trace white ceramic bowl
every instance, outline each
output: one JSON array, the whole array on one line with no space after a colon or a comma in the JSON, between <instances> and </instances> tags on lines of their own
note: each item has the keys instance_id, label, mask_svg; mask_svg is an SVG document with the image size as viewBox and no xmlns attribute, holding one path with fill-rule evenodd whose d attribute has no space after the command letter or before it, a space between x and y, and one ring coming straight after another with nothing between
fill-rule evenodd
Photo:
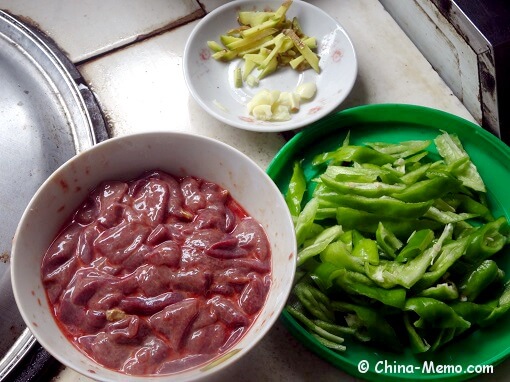
<instances>
[{"instance_id":1,"label":"white ceramic bowl","mask_svg":"<svg viewBox=\"0 0 510 382\"><path fill-rule=\"evenodd\" d=\"M230 191L232 195L266 230L272 251L272 281L267 300L253 325L221 361L208 366L202 366L178 374L178 381L193 380L207 377L233 363L248 352L268 331L280 314L289 294L294 275L296 254L295 236L291 218L280 191L264 171L252 160L232 147L215 140L191 134L174 132L153 132L126 136L107 140L72 158L51 175L34 195L22 217L13 241L11 270L14 295L20 311L28 327L43 347L61 363L93 379L107 381L175 380L175 375L148 378L129 376L102 367L77 350L64 336L56 324L49 309L40 273L42 257L70 214L80 205L91 189L104 180L131 179L148 170L157 168L178 175L193 175L217 183Z\"/></svg>"},{"instance_id":2,"label":"white ceramic bowl","mask_svg":"<svg viewBox=\"0 0 510 382\"><path fill-rule=\"evenodd\" d=\"M193 97L210 115L229 125L248 130L266 132L280 132L305 126L332 112L349 94L355 82L357 74L357 59L353 45L347 33L339 23L319 8L303 1L294 0L287 13L287 19L297 17L305 34L317 38L320 72L318 75L312 68L299 73L288 67L280 69L263 79L257 87L244 86L238 89L234 84L234 70L243 65L243 59L238 59L228 62L219 62L211 57L211 52L207 45L208 40L219 41L220 35L225 34L229 29L237 27L237 15L240 10L275 10L282 4L283 0L272 1L242 0L230 2L216 9L203 18L193 30L186 44L183 59L183 66L186 82ZM248 114L246 105L253 96L262 89L286 91L294 91L298 85L307 82L314 82L317 86L317 92L313 100L302 104L299 112L294 114L289 121L279 122L268 122L257 120Z\"/></svg>"}]
</instances>

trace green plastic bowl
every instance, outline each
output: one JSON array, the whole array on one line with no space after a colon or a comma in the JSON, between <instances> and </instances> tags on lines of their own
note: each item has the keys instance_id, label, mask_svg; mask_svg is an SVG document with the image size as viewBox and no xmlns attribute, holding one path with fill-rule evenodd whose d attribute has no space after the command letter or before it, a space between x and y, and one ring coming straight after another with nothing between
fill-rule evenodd
<instances>
[{"instance_id":1,"label":"green plastic bowl","mask_svg":"<svg viewBox=\"0 0 510 382\"><path fill-rule=\"evenodd\" d=\"M477 167L487 187L490 206L495 216L506 216L510 221L510 149L506 144L478 126L461 118L441 111L413 105L379 104L352 108L329 116L304 129L295 136L282 148L269 165L267 172L284 194L292 173L293 161L302 158L307 181L317 175L310 164L311 159L318 153L338 148L350 130L350 142L354 144L377 141L392 142L416 139L433 139L443 131L457 134L466 150ZM295 337L314 352L334 365L352 375L368 380L380 381L411 380L442 380L455 381L464 380L489 371L483 365L497 365L510 355L510 314L505 315L491 328L478 329L431 354L417 355L406 349L400 354L386 352L348 338L345 343L348 349L342 353L333 351L321 345L285 310L280 319ZM509 279L510 271L510 251L508 246L495 258ZM360 372L358 366L367 368L366 372Z\"/></svg>"}]
</instances>

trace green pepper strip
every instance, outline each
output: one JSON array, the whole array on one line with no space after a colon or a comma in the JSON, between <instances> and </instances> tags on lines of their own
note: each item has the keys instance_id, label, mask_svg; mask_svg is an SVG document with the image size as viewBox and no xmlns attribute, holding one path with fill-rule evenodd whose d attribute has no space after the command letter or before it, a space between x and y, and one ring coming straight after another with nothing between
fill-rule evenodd
<instances>
[{"instance_id":1,"label":"green pepper strip","mask_svg":"<svg viewBox=\"0 0 510 382\"><path fill-rule=\"evenodd\" d=\"M420 318L412 324L418 328L468 328L472 325L456 313L450 306L445 303L435 299L426 297L412 297L407 299L404 308L405 311L414 311Z\"/></svg>"},{"instance_id":2,"label":"green pepper strip","mask_svg":"<svg viewBox=\"0 0 510 382\"><path fill-rule=\"evenodd\" d=\"M352 256L348 245L341 241L337 240L327 246L325 250L320 254L320 258L323 263L328 263L332 264L337 267L341 268L345 268L349 270L361 273L365 272L364 271L364 264L363 260L357 257Z\"/></svg>"},{"instance_id":3,"label":"green pepper strip","mask_svg":"<svg viewBox=\"0 0 510 382\"><path fill-rule=\"evenodd\" d=\"M299 161L294 161L293 171L285 198L287 205L292 216L298 216L301 211L301 205L304 194L306 190L306 181L303 169Z\"/></svg>"},{"instance_id":4,"label":"green pepper strip","mask_svg":"<svg viewBox=\"0 0 510 382\"><path fill-rule=\"evenodd\" d=\"M481 326L489 326L491 325L508 311L510 310L510 280L505 285L504 291L499 298L497 305L486 319L481 322Z\"/></svg>"},{"instance_id":5,"label":"green pepper strip","mask_svg":"<svg viewBox=\"0 0 510 382\"><path fill-rule=\"evenodd\" d=\"M331 301L331 307L334 311L347 312L354 312L365 328L366 328L371 339L393 350L398 351L402 351L402 346L392 326L388 322L384 316L377 311L368 307L362 306L340 301Z\"/></svg>"},{"instance_id":6,"label":"green pepper strip","mask_svg":"<svg viewBox=\"0 0 510 382\"><path fill-rule=\"evenodd\" d=\"M390 288L399 285L409 289L414 285L421 280L427 269L437 256L441 250L444 241L450 236L453 229L453 225L447 225L435 244L406 263L401 263L394 261L381 261L380 266L375 266L365 263L365 274L378 285L384 288Z\"/></svg>"},{"instance_id":7,"label":"green pepper strip","mask_svg":"<svg viewBox=\"0 0 510 382\"><path fill-rule=\"evenodd\" d=\"M317 262L314 269L312 270L311 275L312 280L323 290L326 291L331 288L335 279L341 274L343 269L331 263L325 262L319 263Z\"/></svg>"},{"instance_id":8,"label":"green pepper strip","mask_svg":"<svg viewBox=\"0 0 510 382\"><path fill-rule=\"evenodd\" d=\"M426 151L424 151L408 157L406 158L405 159L406 166L410 169L415 169L423 164L419 162L424 158L427 157L429 153Z\"/></svg>"},{"instance_id":9,"label":"green pepper strip","mask_svg":"<svg viewBox=\"0 0 510 382\"><path fill-rule=\"evenodd\" d=\"M424 150L431 145L431 140L412 140L410 141L405 141L398 143L387 143L383 142L367 143L367 146L371 147L376 150L382 153L392 155L398 158L405 158L416 154Z\"/></svg>"},{"instance_id":10,"label":"green pepper strip","mask_svg":"<svg viewBox=\"0 0 510 382\"><path fill-rule=\"evenodd\" d=\"M336 215L336 208L332 207L322 208L324 207L319 207L316 214L315 219L319 221L322 220L330 219L334 219Z\"/></svg>"},{"instance_id":11,"label":"green pepper strip","mask_svg":"<svg viewBox=\"0 0 510 382\"><path fill-rule=\"evenodd\" d=\"M365 183L372 182L376 180L378 176L385 172L381 167L374 168L350 167L329 165L323 175L327 176L337 181L342 181L361 182Z\"/></svg>"},{"instance_id":12,"label":"green pepper strip","mask_svg":"<svg viewBox=\"0 0 510 382\"><path fill-rule=\"evenodd\" d=\"M314 196L321 197L326 200L330 197L334 197L339 194L347 194L378 198L385 195L391 195L405 189L405 185L401 184L388 184L381 182L371 182L367 183L346 181L347 182L338 181L326 176L322 175L320 179L325 187L317 187L314 191Z\"/></svg>"},{"instance_id":13,"label":"green pepper strip","mask_svg":"<svg viewBox=\"0 0 510 382\"><path fill-rule=\"evenodd\" d=\"M459 180L451 176L438 176L433 178L419 181L406 187L404 190L390 194L395 198L399 199L406 202L425 202L440 198L449 193L457 192L461 184Z\"/></svg>"},{"instance_id":14,"label":"green pepper strip","mask_svg":"<svg viewBox=\"0 0 510 382\"><path fill-rule=\"evenodd\" d=\"M405 167L402 160L398 160L394 165L397 165L397 162L401 162L401 165L395 168L391 164L387 164L378 168L384 170L379 177L381 181L387 184L397 184L402 183L401 178L405 171ZM374 167L378 167L370 164L364 164L363 166Z\"/></svg>"},{"instance_id":15,"label":"green pepper strip","mask_svg":"<svg viewBox=\"0 0 510 382\"><path fill-rule=\"evenodd\" d=\"M494 218L490 210L483 204L475 200L467 195L462 194L458 194L454 197L460 202L458 208L468 213L476 214L481 217L487 221L494 221Z\"/></svg>"},{"instance_id":16,"label":"green pepper strip","mask_svg":"<svg viewBox=\"0 0 510 382\"><path fill-rule=\"evenodd\" d=\"M317 255L323 251L330 243L337 239L339 235L343 232L341 226L335 225L325 229L314 239L312 244L304 248L298 252L297 259L297 264L298 266L304 263L308 259Z\"/></svg>"},{"instance_id":17,"label":"green pepper strip","mask_svg":"<svg viewBox=\"0 0 510 382\"><path fill-rule=\"evenodd\" d=\"M324 231L324 227L322 225L315 223L313 223L310 228L308 232L307 238L314 238Z\"/></svg>"},{"instance_id":18,"label":"green pepper strip","mask_svg":"<svg viewBox=\"0 0 510 382\"><path fill-rule=\"evenodd\" d=\"M371 148L363 146L353 146L349 145L347 146L343 146L335 151L317 155L312 162L313 165L319 165L328 162L331 164L341 164L345 162L370 163L378 165L382 165L388 163L393 163L396 158L390 155L381 153Z\"/></svg>"},{"instance_id":19,"label":"green pepper strip","mask_svg":"<svg viewBox=\"0 0 510 382\"><path fill-rule=\"evenodd\" d=\"M491 260L484 260L479 266L466 276L459 286L462 300L474 301L482 291L486 288L498 277L499 269L495 261Z\"/></svg>"},{"instance_id":20,"label":"green pepper strip","mask_svg":"<svg viewBox=\"0 0 510 382\"><path fill-rule=\"evenodd\" d=\"M409 314L405 312L404 319L404 323L409 335L409 339L413 353L433 352L445 344L449 342L456 336L468 329L466 328L452 328L448 327L437 330L430 330L430 328L421 331L424 335L428 335L428 337L436 337L430 346L426 338L421 336L416 329L410 322Z\"/></svg>"},{"instance_id":21,"label":"green pepper strip","mask_svg":"<svg viewBox=\"0 0 510 382\"><path fill-rule=\"evenodd\" d=\"M405 184L406 185L410 185L415 183L423 179L426 173L430 167L430 164L424 164L413 170L409 172L408 172L400 177L401 182Z\"/></svg>"},{"instance_id":22,"label":"green pepper strip","mask_svg":"<svg viewBox=\"0 0 510 382\"><path fill-rule=\"evenodd\" d=\"M473 302L463 301L454 301L449 304L456 313L461 316L466 320L474 324L482 324L490 315L497 306L499 301L495 300L488 303L482 304L478 304Z\"/></svg>"},{"instance_id":23,"label":"green pepper strip","mask_svg":"<svg viewBox=\"0 0 510 382\"><path fill-rule=\"evenodd\" d=\"M430 297L442 301L449 301L458 299L459 295L458 289L455 284L449 282L445 282L431 287L424 290L416 294L419 297Z\"/></svg>"},{"instance_id":24,"label":"green pepper strip","mask_svg":"<svg viewBox=\"0 0 510 382\"><path fill-rule=\"evenodd\" d=\"M299 215L297 219L295 227L296 233L296 238L298 246L304 243L311 228L313 226L319 203L317 199L312 198L305 206Z\"/></svg>"},{"instance_id":25,"label":"green pepper strip","mask_svg":"<svg viewBox=\"0 0 510 382\"><path fill-rule=\"evenodd\" d=\"M346 207L377 214L380 216L390 217L411 218L419 218L432 207L433 200L416 203L410 203L386 196L376 198L357 195L341 194L339 193L332 197L327 198L321 197L321 206L328 207Z\"/></svg>"},{"instance_id":26,"label":"green pepper strip","mask_svg":"<svg viewBox=\"0 0 510 382\"><path fill-rule=\"evenodd\" d=\"M492 325L510 310L510 281L507 281L499 298L495 299L483 304L466 301L458 301L451 304L451 306L457 313L470 322L478 324L483 327ZM333 304L330 309L334 309Z\"/></svg>"},{"instance_id":27,"label":"green pepper strip","mask_svg":"<svg viewBox=\"0 0 510 382\"><path fill-rule=\"evenodd\" d=\"M469 237L458 239L443 246L441 253L438 258L425 274L417 282L414 287L417 290L422 290L430 287L434 285L448 270L464 253L469 241Z\"/></svg>"},{"instance_id":28,"label":"green pepper strip","mask_svg":"<svg viewBox=\"0 0 510 382\"><path fill-rule=\"evenodd\" d=\"M475 166L470 160L468 155L463 148L459 138L451 134L445 133L435 138L434 142L439 153L444 159L446 164L449 165L455 162L464 160L468 157L469 161L468 166L463 166L461 171L456 174L465 186L477 191L486 192L485 186Z\"/></svg>"},{"instance_id":29,"label":"green pepper strip","mask_svg":"<svg viewBox=\"0 0 510 382\"><path fill-rule=\"evenodd\" d=\"M463 221L474 218L479 216L475 214L463 213L457 213L449 211L443 211L433 206L424 214L424 217L437 221L444 224L453 223Z\"/></svg>"},{"instance_id":30,"label":"green pepper strip","mask_svg":"<svg viewBox=\"0 0 510 382\"><path fill-rule=\"evenodd\" d=\"M420 336L417 332L414 326L411 324L408 313L404 313L404 321L405 327L407 331L409 340L413 353L423 353L429 350L430 346L425 339Z\"/></svg>"},{"instance_id":31,"label":"green pepper strip","mask_svg":"<svg viewBox=\"0 0 510 382\"><path fill-rule=\"evenodd\" d=\"M356 335L356 330L353 328L348 327L335 324L320 320L317 319L312 321L314 324L332 334L339 336L346 335L344 334L352 335Z\"/></svg>"},{"instance_id":32,"label":"green pepper strip","mask_svg":"<svg viewBox=\"0 0 510 382\"><path fill-rule=\"evenodd\" d=\"M371 233L375 232L380 222L384 224L386 228L393 232L395 236L401 238L410 236L413 231L424 229L430 229L434 230L442 227L442 224L437 222L425 219L411 219L391 218L347 207L338 207L336 211L336 219L338 224L342 226L344 230L357 229L362 232Z\"/></svg>"},{"instance_id":33,"label":"green pepper strip","mask_svg":"<svg viewBox=\"0 0 510 382\"><path fill-rule=\"evenodd\" d=\"M297 310L291 306L287 306L286 309L293 317L304 325L308 329L313 333L317 334L320 338L325 339L331 343L335 344L335 346L327 346L338 350L345 350L345 346L340 347L336 346L344 342L344 338L337 336L318 326L314 322L308 318L302 313Z\"/></svg>"},{"instance_id":34,"label":"green pepper strip","mask_svg":"<svg viewBox=\"0 0 510 382\"><path fill-rule=\"evenodd\" d=\"M457 202L456 197L461 194L456 194L454 195L448 195L442 198L436 199L433 206L437 208L442 211L456 212L456 210L460 203Z\"/></svg>"},{"instance_id":35,"label":"green pepper strip","mask_svg":"<svg viewBox=\"0 0 510 382\"><path fill-rule=\"evenodd\" d=\"M444 328L442 329L441 329L430 349L430 352L434 352L436 350L440 347L449 342L457 335L468 329L460 328Z\"/></svg>"},{"instance_id":36,"label":"green pepper strip","mask_svg":"<svg viewBox=\"0 0 510 382\"><path fill-rule=\"evenodd\" d=\"M320 343L324 346L337 351L345 351L346 347L333 341L328 340L325 338L321 336L316 333L311 333L314 338Z\"/></svg>"},{"instance_id":37,"label":"green pepper strip","mask_svg":"<svg viewBox=\"0 0 510 382\"><path fill-rule=\"evenodd\" d=\"M367 335L365 331L362 332L354 327L344 326L339 325L330 323L316 319L312 321L319 327L335 335L342 336L346 334L353 336L358 340L362 342L366 342L370 340Z\"/></svg>"},{"instance_id":38,"label":"green pepper strip","mask_svg":"<svg viewBox=\"0 0 510 382\"><path fill-rule=\"evenodd\" d=\"M376 231L376 237L377 243L382 250L391 258L395 258L395 252L401 248L403 244L391 231L386 228L382 222L379 222L378 227Z\"/></svg>"},{"instance_id":39,"label":"green pepper strip","mask_svg":"<svg viewBox=\"0 0 510 382\"><path fill-rule=\"evenodd\" d=\"M362 295L379 301L386 305L401 308L405 305L406 290L402 288L385 289L377 286L366 276L360 273L349 271L345 269L337 269L334 279L335 283L348 293L358 295Z\"/></svg>"},{"instance_id":40,"label":"green pepper strip","mask_svg":"<svg viewBox=\"0 0 510 382\"><path fill-rule=\"evenodd\" d=\"M353 229L349 231L351 232L351 234L352 244L353 248L362 240L365 238L358 230L354 229Z\"/></svg>"},{"instance_id":41,"label":"green pepper strip","mask_svg":"<svg viewBox=\"0 0 510 382\"><path fill-rule=\"evenodd\" d=\"M306 284L308 290L316 301L320 303L324 308L324 309L328 314L329 316L330 312L330 308L329 307L330 303L330 299L327 295L317 288L310 284Z\"/></svg>"},{"instance_id":42,"label":"green pepper strip","mask_svg":"<svg viewBox=\"0 0 510 382\"><path fill-rule=\"evenodd\" d=\"M406 263L400 263L389 260L381 260L380 265L371 265L365 262L365 274L378 285L384 288L392 288L398 285L408 288L412 287L422 276L427 269L434 255L433 249L431 248L428 250L423 252L415 258Z\"/></svg>"},{"instance_id":43,"label":"green pepper strip","mask_svg":"<svg viewBox=\"0 0 510 382\"><path fill-rule=\"evenodd\" d=\"M339 236L339 240L346 244L348 248L348 249L352 250L353 244L355 243L355 239L354 237L355 231L351 230L350 230L343 233Z\"/></svg>"},{"instance_id":44,"label":"green pepper strip","mask_svg":"<svg viewBox=\"0 0 510 382\"><path fill-rule=\"evenodd\" d=\"M305 283L299 283L295 285L293 291L294 293L306 310L315 317L328 322L334 322L334 316L330 309L321 298L317 298L316 294L312 292L313 287Z\"/></svg>"},{"instance_id":45,"label":"green pepper strip","mask_svg":"<svg viewBox=\"0 0 510 382\"><path fill-rule=\"evenodd\" d=\"M358 295L362 295L379 301L387 305L399 308L403 307L405 303L406 292L403 288L385 289L379 287L364 274L337 267L329 263L319 263L312 272L312 278L322 289L326 290L330 288L334 283L339 286L348 293Z\"/></svg>"},{"instance_id":46,"label":"green pepper strip","mask_svg":"<svg viewBox=\"0 0 510 382\"><path fill-rule=\"evenodd\" d=\"M409 238L407 243L404 247L395 258L395 261L400 262L405 262L410 260L414 258L427 249L432 242L434 238L434 232L428 228L423 230L415 231Z\"/></svg>"},{"instance_id":47,"label":"green pepper strip","mask_svg":"<svg viewBox=\"0 0 510 382\"><path fill-rule=\"evenodd\" d=\"M483 225L470 234L470 238L469 245L466 250L465 259L473 263L477 263L488 258L502 249L509 239L509 227L506 218L502 216L494 221Z\"/></svg>"},{"instance_id":48,"label":"green pepper strip","mask_svg":"<svg viewBox=\"0 0 510 382\"><path fill-rule=\"evenodd\" d=\"M352 252L352 256L362 259L363 261L373 265L379 264L379 254L376 241L372 240L368 238L363 238L357 242L354 246Z\"/></svg>"}]
</instances>

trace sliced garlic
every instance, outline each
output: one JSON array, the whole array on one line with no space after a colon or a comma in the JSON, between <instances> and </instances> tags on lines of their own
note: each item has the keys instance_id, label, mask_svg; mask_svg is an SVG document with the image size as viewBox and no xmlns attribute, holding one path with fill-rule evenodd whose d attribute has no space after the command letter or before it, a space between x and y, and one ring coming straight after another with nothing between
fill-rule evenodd
<instances>
[{"instance_id":1,"label":"sliced garlic","mask_svg":"<svg viewBox=\"0 0 510 382\"><path fill-rule=\"evenodd\" d=\"M271 98L271 105L277 102L281 93L279 90L272 90L271 92L270 90Z\"/></svg>"},{"instance_id":2,"label":"sliced garlic","mask_svg":"<svg viewBox=\"0 0 510 382\"><path fill-rule=\"evenodd\" d=\"M280 96L278 100L278 104L286 106L290 109L291 112L296 112L299 110L300 104L300 98L298 94L293 92L281 92Z\"/></svg>"},{"instance_id":3,"label":"sliced garlic","mask_svg":"<svg viewBox=\"0 0 510 382\"><path fill-rule=\"evenodd\" d=\"M269 104L260 104L258 105L257 105L253 108L252 113L256 119L266 121L270 121L273 114L271 110L271 105Z\"/></svg>"},{"instance_id":4,"label":"sliced garlic","mask_svg":"<svg viewBox=\"0 0 510 382\"><path fill-rule=\"evenodd\" d=\"M266 89L264 89L259 92L249 101L247 105L248 111L250 113L252 113L254 108L255 107L259 105L271 105L272 103L272 96L270 92Z\"/></svg>"},{"instance_id":5,"label":"sliced garlic","mask_svg":"<svg viewBox=\"0 0 510 382\"><path fill-rule=\"evenodd\" d=\"M289 107L282 105L277 105L274 110L271 119L273 121L286 121L291 119L290 110L289 112Z\"/></svg>"},{"instance_id":6,"label":"sliced garlic","mask_svg":"<svg viewBox=\"0 0 510 382\"><path fill-rule=\"evenodd\" d=\"M302 100L308 100L314 97L316 90L316 85L310 82L299 85L294 92L288 92L277 90L273 90L263 89L254 95L252 99L247 103L247 107L249 114L253 115L256 119L266 121L286 121L291 119L291 114L299 111Z\"/></svg>"},{"instance_id":7,"label":"sliced garlic","mask_svg":"<svg viewBox=\"0 0 510 382\"><path fill-rule=\"evenodd\" d=\"M308 100L314 97L315 94L317 89L316 84L312 82L307 82L302 84L301 84L296 88L295 92L303 99Z\"/></svg>"}]
</instances>

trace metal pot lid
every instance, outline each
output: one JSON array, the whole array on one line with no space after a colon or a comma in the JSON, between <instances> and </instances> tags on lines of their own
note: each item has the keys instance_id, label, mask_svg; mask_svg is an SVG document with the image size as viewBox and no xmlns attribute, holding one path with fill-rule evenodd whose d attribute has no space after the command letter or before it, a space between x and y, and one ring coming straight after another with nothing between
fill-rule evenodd
<instances>
[{"instance_id":1,"label":"metal pot lid","mask_svg":"<svg viewBox=\"0 0 510 382\"><path fill-rule=\"evenodd\" d=\"M68 159L107 137L104 123L94 97L70 62L52 44L46 37L4 12L0 11L0 170L2 178L0 189L0 310L0 381L6 376L36 343L34 338L25 325L17 309L13 296L10 277L10 254L13 237L19 220L26 206L37 189L49 175Z\"/></svg>"}]
</instances>

